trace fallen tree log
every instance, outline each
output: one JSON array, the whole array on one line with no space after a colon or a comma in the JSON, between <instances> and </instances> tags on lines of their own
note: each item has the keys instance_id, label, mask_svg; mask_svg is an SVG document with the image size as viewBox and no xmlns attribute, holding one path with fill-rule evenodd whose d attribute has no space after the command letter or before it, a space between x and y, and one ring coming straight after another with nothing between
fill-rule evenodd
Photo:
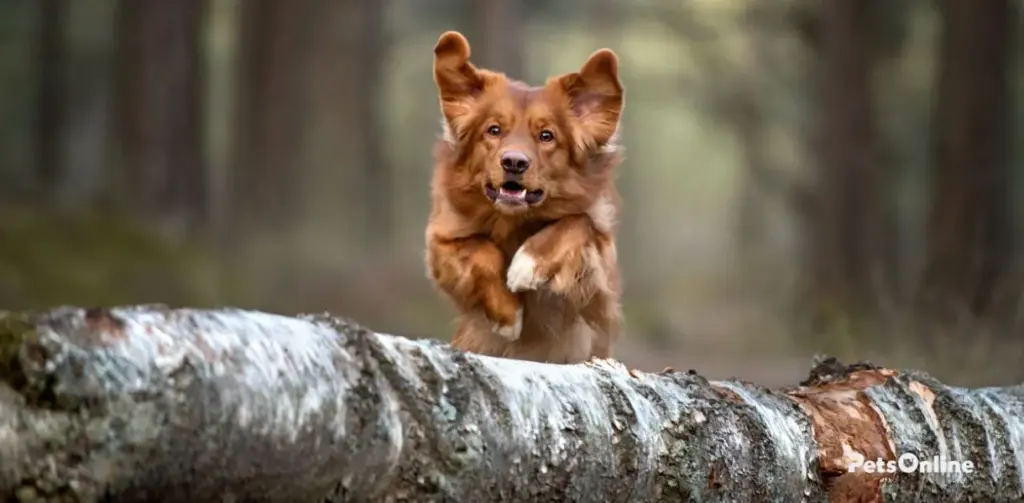
<instances>
[{"instance_id":1,"label":"fallen tree log","mask_svg":"<svg viewBox=\"0 0 1024 503\"><path fill-rule=\"evenodd\" d=\"M710 382L691 372L640 373L610 360L566 367L483 357L457 352L436 341L415 341L371 332L354 323L325 316L286 317L238 310L190 310L143 306L110 310L62 308L35 315L0 314L0 497L12 501L228 502L399 501L591 501L614 502L737 501L1022 501L1024 497L1024 391L1019 387L968 390L944 386L925 374L882 369L865 364L843 367L833 360L820 363L801 386L774 391L737 381ZM847 471L856 460L894 461L903 455L973 462L972 473Z\"/></svg>"}]
</instances>

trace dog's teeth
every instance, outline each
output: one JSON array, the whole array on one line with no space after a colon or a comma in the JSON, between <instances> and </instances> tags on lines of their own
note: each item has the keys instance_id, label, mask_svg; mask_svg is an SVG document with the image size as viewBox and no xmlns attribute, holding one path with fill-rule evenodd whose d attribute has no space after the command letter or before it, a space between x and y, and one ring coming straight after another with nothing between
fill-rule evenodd
<instances>
[{"instance_id":1,"label":"dog's teeth","mask_svg":"<svg viewBox=\"0 0 1024 503\"><path fill-rule=\"evenodd\" d=\"M515 198L521 198L525 197L526 190L511 190L501 189L500 192L503 195Z\"/></svg>"}]
</instances>

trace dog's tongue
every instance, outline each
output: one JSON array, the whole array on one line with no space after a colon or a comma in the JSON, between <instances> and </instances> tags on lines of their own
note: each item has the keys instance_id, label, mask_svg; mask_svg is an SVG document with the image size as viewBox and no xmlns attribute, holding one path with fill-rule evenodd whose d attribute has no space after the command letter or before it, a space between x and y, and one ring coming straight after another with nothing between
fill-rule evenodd
<instances>
[{"instance_id":1,"label":"dog's tongue","mask_svg":"<svg viewBox=\"0 0 1024 503\"><path fill-rule=\"evenodd\" d=\"M499 187L498 194L499 199L506 202L521 203L525 203L527 191L524 189L510 189L503 187Z\"/></svg>"}]
</instances>

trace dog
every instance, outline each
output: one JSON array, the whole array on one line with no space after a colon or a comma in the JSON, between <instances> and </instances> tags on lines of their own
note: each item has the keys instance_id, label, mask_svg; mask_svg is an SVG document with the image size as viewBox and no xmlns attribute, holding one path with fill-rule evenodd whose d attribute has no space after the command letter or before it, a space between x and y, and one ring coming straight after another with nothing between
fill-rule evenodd
<instances>
[{"instance_id":1,"label":"dog","mask_svg":"<svg viewBox=\"0 0 1024 503\"><path fill-rule=\"evenodd\" d=\"M426 229L426 271L436 288L452 301L460 313L451 346L465 351L503 358L568 364L609 357L622 326L621 281L616 254L615 230L621 203L612 174L623 158L616 141L625 95L618 73L618 57L610 48L593 52L578 71L548 79L542 87L532 87L495 71L478 68L470 62L470 45L462 33L444 32L434 47L433 75L440 101L443 133L435 146L431 198L432 207Z\"/></svg>"}]
</instances>

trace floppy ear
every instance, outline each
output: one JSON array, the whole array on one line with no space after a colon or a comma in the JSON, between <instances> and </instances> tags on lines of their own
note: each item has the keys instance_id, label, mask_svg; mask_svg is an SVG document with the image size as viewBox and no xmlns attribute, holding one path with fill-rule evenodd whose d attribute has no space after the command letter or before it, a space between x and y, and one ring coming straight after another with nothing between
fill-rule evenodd
<instances>
[{"instance_id":1,"label":"floppy ear","mask_svg":"<svg viewBox=\"0 0 1024 503\"><path fill-rule=\"evenodd\" d=\"M483 88L484 80L479 71L469 62L470 50L469 43L463 35L454 31L449 31L442 34L434 48L434 79L438 89L442 112L449 124L468 113L475 97Z\"/></svg>"},{"instance_id":2,"label":"floppy ear","mask_svg":"<svg viewBox=\"0 0 1024 503\"><path fill-rule=\"evenodd\" d=\"M603 146L611 141L617 129L624 102L624 90L618 76L618 58L611 49L601 49L592 54L577 73L570 73L559 78L559 82L569 98L572 111L582 125L587 138L581 138L586 146Z\"/></svg>"}]
</instances>

